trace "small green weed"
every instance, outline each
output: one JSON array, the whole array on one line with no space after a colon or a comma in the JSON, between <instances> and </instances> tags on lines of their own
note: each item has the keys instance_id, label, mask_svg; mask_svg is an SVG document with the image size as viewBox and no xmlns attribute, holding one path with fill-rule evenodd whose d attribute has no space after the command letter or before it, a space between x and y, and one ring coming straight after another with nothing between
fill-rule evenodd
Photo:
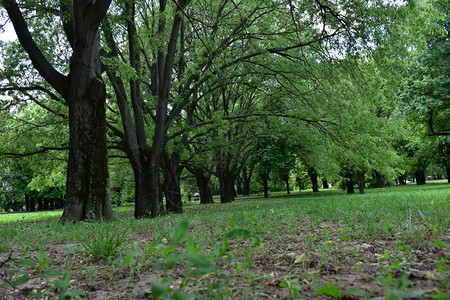
<instances>
[{"instance_id":1,"label":"small green weed","mask_svg":"<svg viewBox=\"0 0 450 300\"><path fill-rule=\"evenodd\" d=\"M0 275L3 282L0 286L5 289L12 289L11 295L24 295L28 294L34 299L47 299L54 296L58 296L58 299L78 299L85 293L81 291L69 289L71 282L71 276L69 272L52 268L53 261L45 257L44 248L40 248L36 259L26 258L27 250L22 254L23 258L19 260L13 259L11 253L6 260L0 263ZM47 281L45 285L41 284L42 281Z\"/></svg>"},{"instance_id":2,"label":"small green weed","mask_svg":"<svg viewBox=\"0 0 450 300\"><path fill-rule=\"evenodd\" d=\"M99 260L104 258L109 259L113 256L119 253L121 247L128 241L129 229L122 230L116 223L111 223L109 224L100 224L100 226L92 235L88 235L84 236L84 240L79 241L82 247L92 256L94 260Z\"/></svg>"}]
</instances>

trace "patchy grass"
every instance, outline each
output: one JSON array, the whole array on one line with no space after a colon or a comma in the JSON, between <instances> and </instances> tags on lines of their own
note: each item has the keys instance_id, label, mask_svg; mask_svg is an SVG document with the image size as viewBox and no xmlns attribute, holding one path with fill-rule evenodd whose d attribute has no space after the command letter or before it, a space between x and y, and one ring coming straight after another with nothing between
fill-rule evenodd
<instances>
[{"instance_id":1,"label":"patchy grass","mask_svg":"<svg viewBox=\"0 0 450 300\"><path fill-rule=\"evenodd\" d=\"M131 213L134 207L121 207L118 212L120 218L111 224L84 223L75 225L58 225L56 216L49 216L44 220L15 219L5 222L1 217L0 273L4 284L0 291L0 298L32 298L59 297L88 299L203 298L325 298L348 299L362 298L415 299L448 299L450 287L449 245L450 241L450 184L428 184L424 186L412 186L367 190L365 194L346 195L342 192L305 193L288 197L273 197L269 199L241 199L229 204L207 204L186 203L184 214L167 216L150 220L134 220Z\"/></svg>"}]
</instances>

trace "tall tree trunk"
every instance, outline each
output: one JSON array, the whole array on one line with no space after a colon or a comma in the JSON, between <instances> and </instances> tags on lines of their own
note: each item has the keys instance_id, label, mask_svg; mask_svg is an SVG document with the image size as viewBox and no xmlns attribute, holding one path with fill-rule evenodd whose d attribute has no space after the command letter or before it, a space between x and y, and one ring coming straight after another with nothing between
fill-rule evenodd
<instances>
[{"instance_id":1,"label":"tall tree trunk","mask_svg":"<svg viewBox=\"0 0 450 300\"><path fill-rule=\"evenodd\" d=\"M182 200L180 184L180 177L183 169L180 165L180 155L177 153L173 153L170 157L168 153L163 153L163 162L162 166L164 178L163 184L166 201L166 212L178 213L182 213Z\"/></svg>"},{"instance_id":2,"label":"tall tree trunk","mask_svg":"<svg viewBox=\"0 0 450 300\"><path fill-rule=\"evenodd\" d=\"M308 169L308 173L310 177L312 184L312 188L313 192L319 192L318 183L318 178L317 173L314 168L310 167Z\"/></svg>"},{"instance_id":3,"label":"tall tree trunk","mask_svg":"<svg viewBox=\"0 0 450 300\"><path fill-rule=\"evenodd\" d=\"M110 5L111 0L84 1L76 0L65 3L61 2L61 8L67 14L64 20L64 30L73 51L70 63L70 72L67 77L58 72L50 63L40 50L33 39L20 9L15 0L1 2L5 7L12 22L20 42L24 48L37 71L56 91L64 97L69 108L69 152L66 189L66 205L60 223L73 223L89 219L94 220L110 220L114 218L110 201L109 184L109 178L106 151L105 105L106 99L105 86L102 80L101 73L99 26Z\"/></svg>"},{"instance_id":4,"label":"tall tree trunk","mask_svg":"<svg viewBox=\"0 0 450 300\"><path fill-rule=\"evenodd\" d=\"M323 190L324 189L328 189L329 188L328 181L326 179L322 179Z\"/></svg>"},{"instance_id":5,"label":"tall tree trunk","mask_svg":"<svg viewBox=\"0 0 450 300\"><path fill-rule=\"evenodd\" d=\"M287 194L290 194L290 188L289 181L289 177L286 177L285 182L286 186Z\"/></svg>"},{"instance_id":6,"label":"tall tree trunk","mask_svg":"<svg viewBox=\"0 0 450 300\"><path fill-rule=\"evenodd\" d=\"M375 171L376 187L377 188L382 188L383 186L383 177L379 172Z\"/></svg>"},{"instance_id":7,"label":"tall tree trunk","mask_svg":"<svg viewBox=\"0 0 450 300\"><path fill-rule=\"evenodd\" d=\"M358 172L357 173L357 177L359 192L359 194L364 194L365 182L365 173L362 171Z\"/></svg>"},{"instance_id":8,"label":"tall tree trunk","mask_svg":"<svg viewBox=\"0 0 450 300\"><path fill-rule=\"evenodd\" d=\"M242 195L243 193L242 184L242 180L239 175L236 180L236 194L238 195Z\"/></svg>"},{"instance_id":9,"label":"tall tree trunk","mask_svg":"<svg viewBox=\"0 0 450 300\"><path fill-rule=\"evenodd\" d=\"M233 201L234 201L235 189L234 190L235 177L230 174L226 174L228 175L222 174L226 176L221 176L221 178L219 178L220 184L220 195L221 203L229 203Z\"/></svg>"},{"instance_id":10,"label":"tall tree trunk","mask_svg":"<svg viewBox=\"0 0 450 300\"><path fill-rule=\"evenodd\" d=\"M262 180L263 182L263 194L264 198L268 198L269 197L268 180L268 176L264 176Z\"/></svg>"},{"instance_id":11,"label":"tall tree trunk","mask_svg":"<svg viewBox=\"0 0 450 300\"><path fill-rule=\"evenodd\" d=\"M25 208L27 212L30 212L31 211L30 198L31 198L28 193L26 194L25 195Z\"/></svg>"},{"instance_id":12,"label":"tall tree trunk","mask_svg":"<svg viewBox=\"0 0 450 300\"><path fill-rule=\"evenodd\" d=\"M242 169L243 188L243 195L245 196L249 196L250 194L250 185L251 179L253 172L254 167L249 168L251 169L246 169L248 168L244 166Z\"/></svg>"},{"instance_id":13,"label":"tall tree trunk","mask_svg":"<svg viewBox=\"0 0 450 300\"><path fill-rule=\"evenodd\" d=\"M145 164L140 167L133 167L134 174L135 180L135 212L134 214L136 219L145 218L155 217L161 215L161 208L159 196L159 175L158 164Z\"/></svg>"},{"instance_id":14,"label":"tall tree trunk","mask_svg":"<svg viewBox=\"0 0 450 300\"><path fill-rule=\"evenodd\" d=\"M414 174L416 178L416 181L417 185L424 185L426 182L425 174L424 171L417 171L419 172L415 172Z\"/></svg>"},{"instance_id":15,"label":"tall tree trunk","mask_svg":"<svg viewBox=\"0 0 450 300\"><path fill-rule=\"evenodd\" d=\"M405 179L404 179L403 175L399 175L398 180L399 180L399 184L402 185L406 185Z\"/></svg>"},{"instance_id":16,"label":"tall tree trunk","mask_svg":"<svg viewBox=\"0 0 450 300\"><path fill-rule=\"evenodd\" d=\"M449 184L450 182L450 167L447 167L446 170L446 174L448 182Z\"/></svg>"},{"instance_id":17,"label":"tall tree trunk","mask_svg":"<svg viewBox=\"0 0 450 300\"><path fill-rule=\"evenodd\" d=\"M196 178L198 189L199 187L200 200L200 204L214 203L211 190L209 186L209 183L211 176L210 174L205 172L205 170L201 167L196 167L194 171L194 174Z\"/></svg>"},{"instance_id":18,"label":"tall tree trunk","mask_svg":"<svg viewBox=\"0 0 450 300\"><path fill-rule=\"evenodd\" d=\"M353 194L354 192L354 188L353 177L352 173L348 172L347 172L345 176L347 179L346 185L347 189L347 194Z\"/></svg>"},{"instance_id":19,"label":"tall tree trunk","mask_svg":"<svg viewBox=\"0 0 450 300\"><path fill-rule=\"evenodd\" d=\"M38 200L38 211L43 211L43 201L42 197L38 197L37 202Z\"/></svg>"},{"instance_id":20,"label":"tall tree trunk","mask_svg":"<svg viewBox=\"0 0 450 300\"><path fill-rule=\"evenodd\" d=\"M35 201L36 202L34 197L30 197L29 200L30 210L28 211L32 212L36 211L36 205Z\"/></svg>"},{"instance_id":21,"label":"tall tree trunk","mask_svg":"<svg viewBox=\"0 0 450 300\"><path fill-rule=\"evenodd\" d=\"M296 182L299 188L299 193L301 193L302 187L302 180L298 177L296 177Z\"/></svg>"},{"instance_id":22,"label":"tall tree trunk","mask_svg":"<svg viewBox=\"0 0 450 300\"><path fill-rule=\"evenodd\" d=\"M106 119L105 103L106 97L104 84L100 77L93 77L84 89L79 87L84 85L76 79L85 76L83 70L73 73L72 92L73 97L69 102L69 155L66 190L66 204L61 219L61 223L73 223L86 220L108 221L114 219L111 203L107 155L107 147L105 123ZM98 34L95 38L98 44Z\"/></svg>"}]
</instances>

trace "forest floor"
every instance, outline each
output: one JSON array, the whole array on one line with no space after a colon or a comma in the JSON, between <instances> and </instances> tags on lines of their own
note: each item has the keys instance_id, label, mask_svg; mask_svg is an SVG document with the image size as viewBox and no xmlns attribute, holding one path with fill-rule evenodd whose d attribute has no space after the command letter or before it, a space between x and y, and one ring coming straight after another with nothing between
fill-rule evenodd
<instances>
[{"instance_id":1,"label":"forest floor","mask_svg":"<svg viewBox=\"0 0 450 300\"><path fill-rule=\"evenodd\" d=\"M87 223L61 226L54 217L47 220L12 222L0 225L0 237L3 244L0 249L0 299L247 299L450 299L450 184L429 184L424 187L413 186L368 190L362 195L347 195L341 192L324 192L266 199L241 199L229 204L208 204L186 203L184 214L170 215L151 220L133 220L132 214L133 207L119 207L117 221L107 224Z\"/></svg>"}]
</instances>

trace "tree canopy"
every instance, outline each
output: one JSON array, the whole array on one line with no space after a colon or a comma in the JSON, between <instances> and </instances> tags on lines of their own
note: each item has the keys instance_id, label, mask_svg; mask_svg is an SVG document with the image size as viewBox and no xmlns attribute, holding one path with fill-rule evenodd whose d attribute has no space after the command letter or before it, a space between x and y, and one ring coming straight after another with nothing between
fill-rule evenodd
<instances>
[{"instance_id":1,"label":"tree canopy","mask_svg":"<svg viewBox=\"0 0 450 300\"><path fill-rule=\"evenodd\" d=\"M357 180L361 193L370 177L393 179L400 176L414 176L424 171L431 161L448 170L449 68L448 6L438 1L323 1L205 1L201 0L157 1L78 1L40 2L4 0L0 2L2 19L13 24L18 37L17 41L1 42L0 81L2 124L0 149L2 172L10 173L8 182L25 171L15 167L24 164L30 169L25 182L28 189L37 191L65 186L65 210L61 222L70 223L89 219L112 220L110 192L121 199L124 192L133 199L136 218L154 217L167 212L182 213L182 176L195 176L203 203L212 202L211 179L217 181L221 202L232 202L241 183L248 195L253 173L258 175L267 197L269 179L283 181L288 189L297 165L305 166L317 191L317 179L348 182L348 188Z\"/></svg>"}]
</instances>

